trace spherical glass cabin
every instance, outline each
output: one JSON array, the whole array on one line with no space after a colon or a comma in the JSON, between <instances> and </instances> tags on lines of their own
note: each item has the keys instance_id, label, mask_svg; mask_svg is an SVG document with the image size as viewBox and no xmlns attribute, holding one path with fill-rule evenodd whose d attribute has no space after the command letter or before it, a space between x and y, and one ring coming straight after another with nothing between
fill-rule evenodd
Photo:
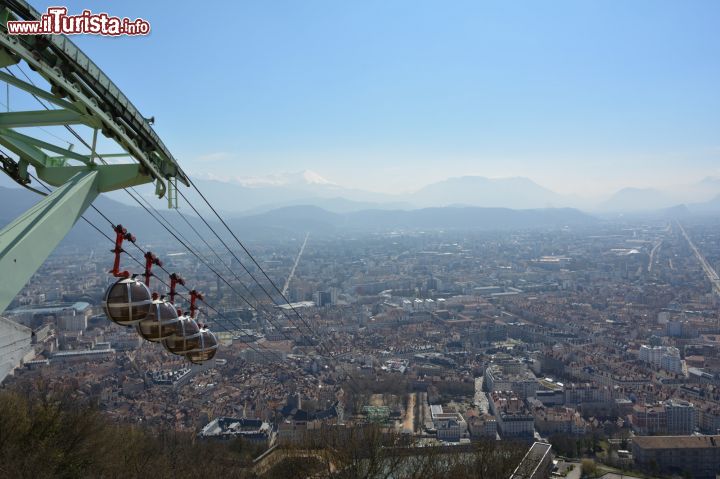
<instances>
[{"instance_id":1,"label":"spherical glass cabin","mask_svg":"<svg viewBox=\"0 0 720 479\"><path fill-rule=\"evenodd\" d=\"M153 301L149 312L146 318L137 323L137 332L146 340L153 342L159 342L175 334L179 323L179 319L177 311L174 305L164 300L161 299Z\"/></svg>"},{"instance_id":2,"label":"spherical glass cabin","mask_svg":"<svg viewBox=\"0 0 720 479\"><path fill-rule=\"evenodd\" d=\"M188 316L183 315L179 317L174 334L163 340L163 344L168 351L174 354L183 355L193 350L200 348L201 344L200 333L200 329L196 321Z\"/></svg>"},{"instance_id":3,"label":"spherical glass cabin","mask_svg":"<svg viewBox=\"0 0 720 479\"><path fill-rule=\"evenodd\" d=\"M200 346L197 348L190 351L186 354L186 358L191 362L196 364L200 364L211 359L215 356L218 346L218 342L216 336L208 328L202 328L200 331Z\"/></svg>"},{"instance_id":4,"label":"spherical glass cabin","mask_svg":"<svg viewBox=\"0 0 720 479\"><path fill-rule=\"evenodd\" d=\"M140 281L133 278L121 278L107 289L102 304L108 319L120 325L127 326L135 324L144 319L149 314L152 304L152 296L150 291L146 285Z\"/></svg>"}]
</instances>

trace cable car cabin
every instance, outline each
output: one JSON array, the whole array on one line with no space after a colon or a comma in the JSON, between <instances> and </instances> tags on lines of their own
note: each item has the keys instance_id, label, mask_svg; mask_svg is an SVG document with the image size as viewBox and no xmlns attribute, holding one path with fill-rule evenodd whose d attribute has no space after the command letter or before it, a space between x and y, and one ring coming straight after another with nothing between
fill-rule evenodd
<instances>
[{"instance_id":1,"label":"cable car cabin","mask_svg":"<svg viewBox=\"0 0 720 479\"><path fill-rule=\"evenodd\" d=\"M151 309L152 303L152 299L151 292L145 284L133 278L123 278L116 282L107 289L103 302L103 307L108 318L117 324L125 326L133 325L146 318Z\"/></svg>"},{"instance_id":2,"label":"cable car cabin","mask_svg":"<svg viewBox=\"0 0 720 479\"><path fill-rule=\"evenodd\" d=\"M211 359L215 356L218 346L217 338L208 328L202 328L200 331L200 347L197 348L190 351L186 354L186 358L191 362L196 364L200 364Z\"/></svg>"},{"instance_id":3,"label":"cable car cabin","mask_svg":"<svg viewBox=\"0 0 720 479\"><path fill-rule=\"evenodd\" d=\"M179 323L179 319L177 311L174 305L162 299L158 299L153 301L149 312L146 318L137 323L137 332L146 340L153 342L159 342L175 334Z\"/></svg>"},{"instance_id":4,"label":"cable car cabin","mask_svg":"<svg viewBox=\"0 0 720 479\"><path fill-rule=\"evenodd\" d=\"M183 315L178 318L174 334L163 340L163 344L168 351L174 354L180 355L184 355L189 352L196 349L201 348L200 329L196 321L189 316Z\"/></svg>"}]
</instances>

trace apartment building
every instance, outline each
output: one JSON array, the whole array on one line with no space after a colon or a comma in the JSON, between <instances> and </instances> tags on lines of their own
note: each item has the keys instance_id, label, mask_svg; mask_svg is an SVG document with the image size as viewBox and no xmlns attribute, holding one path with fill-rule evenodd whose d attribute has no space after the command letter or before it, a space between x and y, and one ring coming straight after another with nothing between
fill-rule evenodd
<instances>
[{"instance_id":1,"label":"apartment building","mask_svg":"<svg viewBox=\"0 0 720 479\"><path fill-rule=\"evenodd\" d=\"M632 447L634 463L640 468L657 473L670 474L689 474L696 479L715 479L717 473L720 469L720 435L713 436L639 436L634 438Z\"/></svg>"},{"instance_id":2,"label":"apartment building","mask_svg":"<svg viewBox=\"0 0 720 479\"><path fill-rule=\"evenodd\" d=\"M495 415L500 435L504 438L509 437L526 437L534 435L534 418L524 400L517 395L510 391L500 391L490 393L490 405L492 413Z\"/></svg>"}]
</instances>

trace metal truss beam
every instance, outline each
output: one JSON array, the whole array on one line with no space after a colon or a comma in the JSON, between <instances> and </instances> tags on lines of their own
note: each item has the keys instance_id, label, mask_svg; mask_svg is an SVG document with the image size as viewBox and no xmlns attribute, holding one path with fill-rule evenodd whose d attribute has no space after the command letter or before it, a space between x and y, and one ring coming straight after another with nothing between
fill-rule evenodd
<instances>
[{"instance_id":1,"label":"metal truss beam","mask_svg":"<svg viewBox=\"0 0 720 479\"><path fill-rule=\"evenodd\" d=\"M85 118L92 123L83 122L94 128L100 128L106 136L114 138L131 156L144 165L146 169L155 179L157 196L163 197L166 191L166 177L178 177L188 187L189 182L180 168L155 133L135 108L110 80L93 64L93 71L100 78L97 83L111 89L118 98L114 98L112 93L99 98L70 76L66 77L62 70L50 66L43 58L33 54L24 42L28 39L12 37L0 31L0 46L15 55L19 56L33 69L57 89L64 91L71 100L70 104L78 110L82 110ZM100 106L108 101L121 110L133 111L131 123L137 123L142 125L138 131L147 141L148 137L157 148L153 150L143 149L136 135L130 133L125 126ZM91 62L73 44L63 37L63 45L75 53L75 57L83 56L87 68ZM78 62L73 66L81 66ZM18 88L27 89L23 86Z\"/></svg>"},{"instance_id":2,"label":"metal truss beam","mask_svg":"<svg viewBox=\"0 0 720 479\"><path fill-rule=\"evenodd\" d=\"M18 152L9 145L13 144L24 149L29 149L33 147L50 151L58 154L60 157L47 157L53 160L60 160L73 159L87 164L91 163L89 156L77 153L65 148L59 147L53 144L7 129L0 129L0 142L17 153ZM6 138L6 142L2 142L2 138ZM110 157L114 155L102 155ZM128 156L124 154L123 156Z\"/></svg>"},{"instance_id":3,"label":"metal truss beam","mask_svg":"<svg viewBox=\"0 0 720 479\"><path fill-rule=\"evenodd\" d=\"M0 313L4 310L99 193L154 181L156 196L163 197L166 193L166 183L170 184L169 205L177 207L177 179L189 187L190 181L151 126L154 121L144 116L94 62L64 36L11 36L4 28L0 28L0 68L9 67L22 61L48 84L38 85L20 69L27 82L15 76L12 71L0 72L0 81L30 94L48 109L44 111L0 112L0 144L18 158L0 157L0 169L22 185L29 184L28 168L33 166L39 178L58 188L0 232ZM31 137L13 129L71 125L84 125L93 129L92 145L80 139L90 152L85 154L75 152L61 139L57 145ZM0 1L0 27L4 26L10 19L38 20L39 14L25 0ZM100 166L96 149L98 132L116 142L126 153L101 155L106 158L123 156L132 158L139 163Z\"/></svg>"},{"instance_id":4,"label":"metal truss beam","mask_svg":"<svg viewBox=\"0 0 720 479\"><path fill-rule=\"evenodd\" d=\"M46 126L58 126L74 124L87 124L84 115L74 111L68 110L41 110L39 111L25 111L0 113L0 127L5 128L16 128Z\"/></svg>"},{"instance_id":5,"label":"metal truss beam","mask_svg":"<svg viewBox=\"0 0 720 479\"><path fill-rule=\"evenodd\" d=\"M44 181L54 186L59 186L64 184L77 174L88 171L96 171L100 173L100 177L97 186L98 191L102 193L135 186L151 182L152 178L141 173L142 166L138 164L134 163L132 164L106 165L93 165L89 167L81 166L70 166L54 167L36 168L38 176Z\"/></svg>"},{"instance_id":6,"label":"metal truss beam","mask_svg":"<svg viewBox=\"0 0 720 479\"><path fill-rule=\"evenodd\" d=\"M0 231L0 269L3 277L0 283L0 313L4 310L55 248L98 194L97 183L99 179L99 172L89 171L78 175L46 197L37 205Z\"/></svg>"},{"instance_id":7,"label":"metal truss beam","mask_svg":"<svg viewBox=\"0 0 720 479\"><path fill-rule=\"evenodd\" d=\"M5 310L12 300L16 296L93 201L100 193L152 181L151 177L140 172L141 165L135 164L111 165L37 168L38 175L52 184L61 185L57 189L0 231L0 270L2 274L0 281L0 313Z\"/></svg>"},{"instance_id":8,"label":"metal truss beam","mask_svg":"<svg viewBox=\"0 0 720 479\"><path fill-rule=\"evenodd\" d=\"M61 99L50 93L5 72L0 71L0 80L27 92L37 97L45 100L56 105L61 108L70 110L74 110L75 106L71 103L65 100Z\"/></svg>"}]
</instances>

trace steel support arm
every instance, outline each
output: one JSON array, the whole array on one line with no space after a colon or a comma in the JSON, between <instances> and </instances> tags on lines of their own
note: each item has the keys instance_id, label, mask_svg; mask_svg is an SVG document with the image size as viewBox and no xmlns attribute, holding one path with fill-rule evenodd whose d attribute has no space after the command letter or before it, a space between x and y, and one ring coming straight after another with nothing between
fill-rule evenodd
<instances>
[{"instance_id":1,"label":"steel support arm","mask_svg":"<svg viewBox=\"0 0 720 479\"><path fill-rule=\"evenodd\" d=\"M127 183L137 184L151 181L150 177L138 173L137 169L138 165L111 165L78 171L61 186L0 231L0 313L3 312L68 232L101 191L116 189ZM117 169L117 167L135 166L134 177L127 168Z\"/></svg>"},{"instance_id":2,"label":"steel support arm","mask_svg":"<svg viewBox=\"0 0 720 479\"><path fill-rule=\"evenodd\" d=\"M7 128L35 127L36 126L57 126L86 123L86 118L80 113L69 110L42 110L38 111L24 111L0 113L0 127Z\"/></svg>"}]
</instances>

